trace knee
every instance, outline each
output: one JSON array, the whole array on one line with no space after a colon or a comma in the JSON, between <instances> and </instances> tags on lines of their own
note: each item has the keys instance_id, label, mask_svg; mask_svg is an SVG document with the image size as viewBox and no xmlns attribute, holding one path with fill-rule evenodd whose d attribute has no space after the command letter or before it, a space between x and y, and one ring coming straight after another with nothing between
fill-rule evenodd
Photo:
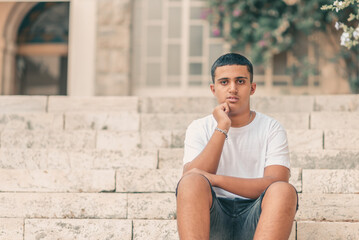
<instances>
[{"instance_id":1,"label":"knee","mask_svg":"<svg viewBox=\"0 0 359 240\"><path fill-rule=\"evenodd\" d=\"M264 198L271 199L272 199L281 204L283 204L289 206L296 206L298 200L297 197L297 193L294 187L290 184L286 182L284 182L278 181L280 182L275 182L270 185L267 190Z\"/></svg>"},{"instance_id":2,"label":"knee","mask_svg":"<svg viewBox=\"0 0 359 240\"><path fill-rule=\"evenodd\" d=\"M194 173L183 176L179 182L177 188L177 197L187 197L185 196L192 197L199 196L205 194L211 194L211 190L210 185L208 181L203 175L195 173Z\"/></svg>"}]
</instances>

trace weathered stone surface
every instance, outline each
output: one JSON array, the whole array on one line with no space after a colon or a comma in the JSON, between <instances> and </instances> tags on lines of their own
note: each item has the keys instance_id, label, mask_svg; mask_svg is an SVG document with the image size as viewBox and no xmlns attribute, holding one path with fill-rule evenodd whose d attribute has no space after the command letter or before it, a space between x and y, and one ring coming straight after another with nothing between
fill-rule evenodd
<instances>
[{"instance_id":1,"label":"weathered stone surface","mask_svg":"<svg viewBox=\"0 0 359 240\"><path fill-rule=\"evenodd\" d=\"M294 220L292 227L291 233L288 239L289 240L296 240L296 226L297 224Z\"/></svg>"},{"instance_id":2,"label":"weathered stone surface","mask_svg":"<svg viewBox=\"0 0 359 240\"><path fill-rule=\"evenodd\" d=\"M291 174L289 182L290 183L296 188L297 192L302 192L302 169L298 168L291 168Z\"/></svg>"},{"instance_id":3,"label":"weathered stone surface","mask_svg":"<svg viewBox=\"0 0 359 240\"><path fill-rule=\"evenodd\" d=\"M23 233L24 225L24 221L23 219L19 219L13 218L15 219L9 218L0 218L0 239L5 240L23 240Z\"/></svg>"},{"instance_id":4,"label":"weathered stone surface","mask_svg":"<svg viewBox=\"0 0 359 240\"><path fill-rule=\"evenodd\" d=\"M311 124L310 122L311 129L359 129L359 111L357 112L312 112L311 115Z\"/></svg>"},{"instance_id":5,"label":"weathered stone surface","mask_svg":"<svg viewBox=\"0 0 359 240\"><path fill-rule=\"evenodd\" d=\"M306 193L359 193L359 170L349 170L345 169L337 170L312 169L311 169L303 169L303 192Z\"/></svg>"},{"instance_id":6,"label":"weathered stone surface","mask_svg":"<svg viewBox=\"0 0 359 240\"><path fill-rule=\"evenodd\" d=\"M15 169L0 169L0 191L8 191L12 192L16 191L23 192L89 192L112 191L115 189L115 171L109 170L84 170L78 169L74 170L70 169L66 170L37 170Z\"/></svg>"},{"instance_id":7,"label":"weathered stone surface","mask_svg":"<svg viewBox=\"0 0 359 240\"><path fill-rule=\"evenodd\" d=\"M267 115L275 119L280 122L285 129L309 129L309 113L294 113L290 112L282 113L278 113L272 112L274 113L267 113Z\"/></svg>"},{"instance_id":8,"label":"weathered stone surface","mask_svg":"<svg viewBox=\"0 0 359 240\"><path fill-rule=\"evenodd\" d=\"M130 31L129 27L119 26L99 26L98 30L97 41L97 48L100 49L119 49L126 50L130 45Z\"/></svg>"},{"instance_id":9,"label":"weathered stone surface","mask_svg":"<svg viewBox=\"0 0 359 240\"><path fill-rule=\"evenodd\" d=\"M175 219L176 213L176 197L174 193L141 193L137 194L128 194L128 218L131 219Z\"/></svg>"},{"instance_id":10,"label":"weathered stone surface","mask_svg":"<svg viewBox=\"0 0 359 240\"><path fill-rule=\"evenodd\" d=\"M0 193L0 216L8 218L116 218L121 219L127 217L127 194L107 193Z\"/></svg>"},{"instance_id":11,"label":"weathered stone surface","mask_svg":"<svg viewBox=\"0 0 359 240\"><path fill-rule=\"evenodd\" d=\"M133 223L133 240L144 240L142 239L151 240L174 240L178 239L179 240L179 237L177 231L177 224L176 220L134 220Z\"/></svg>"},{"instance_id":12,"label":"weathered stone surface","mask_svg":"<svg viewBox=\"0 0 359 240\"><path fill-rule=\"evenodd\" d=\"M59 149L0 149L0 168L11 169L91 169L107 169L130 168L148 168L153 169L157 168L158 162L158 151L154 149L150 149L144 150L140 149L130 150L105 150L89 149L67 150L66 151Z\"/></svg>"},{"instance_id":13,"label":"weathered stone surface","mask_svg":"<svg viewBox=\"0 0 359 240\"><path fill-rule=\"evenodd\" d=\"M359 150L359 130L351 129L346 130L348 129L342 130L329 130L325 131L324 136L324 148L327 149L348 150Z\"/></svg>"},{"instance_id":14,"label":"weathered stone surface","mask_svg":"<svg viewBox=\"0 0 359 240\"><path fill-rule=\"evenodd\" d=\"M97 149L118 150L132 150L140 147L140 135L138 131L115 132L111 131L98 131L97 136Z\"/></svg>"},{"instance_id":15,"label":"weathered stone surface","mask_svg":"<svg viewBox=\"0 0 359 240\"><path fill-rule=\"evenodd\" d=\"M175 192L176 187L179 180L182 174L182 169L131 169L133 170L126 169L121 170L116 170L116 192Z\"/></svg>"},{"instance_id":16,"label":"weathered stone surface","mask_svg":"<svg viewBox=\"0 0 359 240\"><path fill-rule=\"evenodd\" d=\"M71 96L73 97L63 96L50 96L48 106L48 112L138 112L138 98L129 96L123 97L79 97Z\"/></svg>"},{"instance_id":17,"label":"weathered stone surface","mask_svg":"<svg viewBox=\"0 0 359 240\"><path fill-rule=\"evenodd\" d=\"M153 169L157 168L158 163L157 156L157 150L152 149L144 150L137 149L121 150L87 150L87 149L76 151L65 151L51 149L49 152L47 168L52 169L65 169L69 168L76 169L113 169L136 168L148 168Z\"/></svg>"},{"instance_id":18,"label":"weathered stone surface","mask_svg":"<svg viewBox=\"0 0 359 240\"><path fill-rule=\"evenodd\" d=\"M323 132L320 130L287 130L287 131L289 150L318 150L323 149Z\"/></svg>"},{"instance_id":19,"label":"weathered stone surface","mask_svg":"<svg viewBox=\"0 0 359 240\"><path fill-rule=\"evenodd\" d=\"M296 220L299 221L307 220L314 221L359 221L359 194L326 194L304 193L299 195L299 209L296 216Z\"/></svg>"},{"instance_id":20,"label":"weathered stone surface","mask_svg":"<svg viewBox=\"0 0 359 240\"><path fill-rule=\"evenodd\" d=\"M0 112L3 113L26 112L46 112L47 100L48 96L1 96L0 99Z\"/></svg>"},{"instance_id":21,"label":"weathered stone surface","mask_svg":"<svg viewBox=\"0 0 359 240\"><path fill-rule=\"evenodd\" d=\"M354 223L350 222L320 222L305 221L297 223L297 240L311 240L334 239L346 239L350 240L359 239L359 223L357 222Z\"/></svg>"},{"instance_id":22,"label":"weathered stone surface","mask_svg":"<svg viewBox=\"0 0 359 240\"><path fill-rule=\"evenodd\" d=\"M184 149L182 148L172 148L174 149L168 148L163 148L159 149L159 168L162 169L174 169L172 168L182 169L183 165L183 155Z\"/></svg>"},{"instance_id":23,"label":"weathered stone surface","mask_svg":"<svg viewBox=\"0 0 359 240\"><path fill-rule=\"evenodd\" d=\"M95 148L95 139L96 135L94 131L75 131L77 132L69 131L29 131L31 130L24 131L6 130L1 133L1 148L43 148L41 149L49 148L57 148L66 149L70 148L72 149L91 148L91 149Z\"/></svg>"},{"instance_id":24,"label":"weathered stone surface","mask_svg":"<svg viewBox=\"0 0 359 240\"><path fill-rule=\"evenodd\" d=\"M212 97L148 97L146 98L144 97L140 99L140 108L142 113L196 113L196 114L200 113L207 114L211 114L214 108L217 104L216 98Z\"/></svg>"},{"instance_id":25,"label":"weathered stone surface","mask_svg":"<svg viewBox=\"0 0 359 240\"><path fill-rule=\"evenodd\" d=\"M141 134L141 144L142 148L166 148L171 147L172 139L172 132L168 130L162 130L158 131L142 131Z\"/></svg>"},{"instance_id":26,"label":"weathered stone surface","mask_svg":"<svg viewBox=\"0 0 359 240\"><path fill-rule=\"evenodd\" d=\"M64 119L62 114L37 113L8 113L6 114L0 114L0 131L7 130L63 130L63 125Z\"/></svg>"},{"instance_id":27,"label":"weathered stone surface","mask_svg":"<svg viewBox=\"0 0 359 240\"><path fill-rule=\"evenodd\" d=\"M332 96L334 95L320 96L315 96L315 108L314 106L315 111L359 111L359 95L353 95L338 95Z\"/></svg>"},{"instance_id":28,"label":"weathered stone surface","mask_svg":"<svg viewBox=\"0 0 359 240\"><path fill-rule=\"evenodd\" d=\"M165 113L167 114L160 113L162 114L142 114L141 117L141 129L146 130L144 131L159 130L185 130L192 121L201 117L203 117L203 114L185 114L179 113L175 114L171 114Z\"/></svg>"},{"instance_id":29,"label":"weathered stone surface","mask_svg":"<svg viewBox=\"0 0 359 240\"><path fill-rule=\"evenodd\" d=\"M65 130L78 130L80 129L85 130L99 130L122 131L138 131L140 123L140 117L138 113L132 112L120 112L116 113L65 113Z\"/></svg>"},{"instance_id":30,"label":"weathered stone surface","mask_svg":"<svg viewBox=\"0 0 359 240\"><path fill-rule=\"evenodd\" d=\"M291 167L301 167L304 169L359 169L359 151L343 150L329 150L307 151L303 151L298 150L298 151L290 151Z\"/></svg>"},{"instance_id":31,"label":"weathered stone surface","mask_svg":"<svg viewBox=\"0 0 359 240\"><path fill-rule=\"evenodd\" d=\"M185 134L186 134L185 130L176 130L172 131L172 140L171 147L174 148L180 148L184 147Z\"/></svg>"},{"instance_id":32,"label":"weathered stone surface","mask_svg":"<svg viewBox=\"0 0 359 240\"><path fill-rule=\"evenodd\" d=\"M98 240L99 239L112 239L131 240L132 230L132 224L131 220L103 219L29 219L25 219L25 230L24 239L42 239L46 240L61 239L67 240L74 239Z\"/></svg>"},{"instance_id":33,"label":"weathered stone surface","mask_svg":"<svg viewBox=\"0 0 359 240\"><path fill-rule=\"evenodd\" d=\"M37 150L31 149L0 149L0 168L7 169L43 169L48 168L48 151L43 149L35 149Z\"/></svg>"},{"instance_id":34,"label":"weathered stone surface","mask_svg":"<svg viewBox=\"0 0 359 240\"><path fill-rule=\"evenodd\" d=\"M279 96L267 97L253 96L251 99L251 108L257 111L262 112L312 112L314 105L314 96Z\"/></svg>"}]
</instances>

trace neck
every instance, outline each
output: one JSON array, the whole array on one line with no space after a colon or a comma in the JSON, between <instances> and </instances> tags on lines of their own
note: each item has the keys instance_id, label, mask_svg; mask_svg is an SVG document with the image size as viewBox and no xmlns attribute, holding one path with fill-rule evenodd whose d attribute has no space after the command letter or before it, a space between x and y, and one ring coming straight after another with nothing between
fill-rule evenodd
<instances>
[{"instance_id":1,"label":"neck","mask_svg":"<svg viewBox=\"0 0 359 240\"><path fill-rule=\"evenodd\" d=\"M230 116L231 122L232 120L231 127L236 127L236 128L245 126L249 124L254 118L255 114L254 112L250 111L250 109L248 109L248 110L241 114L238 114L234 116Z\"/></svg>"}]
</instances>

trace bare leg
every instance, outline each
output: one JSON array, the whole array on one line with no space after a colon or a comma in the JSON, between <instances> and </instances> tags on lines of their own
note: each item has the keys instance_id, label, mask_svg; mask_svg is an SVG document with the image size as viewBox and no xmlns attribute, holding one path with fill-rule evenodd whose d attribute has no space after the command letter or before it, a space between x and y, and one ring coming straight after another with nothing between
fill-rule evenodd
<instances>
[{"instance_id":1,"label":"bare leg","mask_svg":"<svg viewBox=\"0 0 359 240\"><path fill-rule=\"evenodd\" d=\"M289 183L283 182L276 182L271 185L267 190L262 202L262 211L257 227L254 238L256 240L263 240L261 239L270 240L288 240L291 231L294 218L296 212L297 196L295 190Z\"/></svg>"},{"instance_id":2,"label":"bare leg","mask_svg":"<svg viewBox=\"0 0 359 240\"><path fill-rule=\"evenodd\" d=\"M209 240L210 220L210 210L212 203L212 195L210 186L205 177L199 174L193 173L183 177L179 184L177 191L177 220L179 236L181 240Z\"/></svg>"}]
</instances>

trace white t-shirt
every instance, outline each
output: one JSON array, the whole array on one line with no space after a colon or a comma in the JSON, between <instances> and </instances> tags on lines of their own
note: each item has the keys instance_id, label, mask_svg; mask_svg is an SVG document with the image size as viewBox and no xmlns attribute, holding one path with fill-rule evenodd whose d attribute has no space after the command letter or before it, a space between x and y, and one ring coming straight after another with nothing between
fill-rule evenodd
<instances>
[{"instance_id":1,"label":"white t-shirt","mask_svg":"<svg viewBox=\"0 0 359 240\"><path fill-rule=\"evenodd\" d=\"M286 132L279 122L268 116L257 112L253 121L244 127L236 128L231 127L228 134L228 139L225 141L217 171L217 175L221 175L245 178L261 178L264 174L264 168L271 165L281 165L290 168L288 144L287 139ZM186 132L183 163L185 164L196 158L206 146L218 124L212 114L205 117L194 121L188 127ZM236 198L242 197L231 193L222 189L213 187L218 197Z\"/></svg>"}]
</instances>

